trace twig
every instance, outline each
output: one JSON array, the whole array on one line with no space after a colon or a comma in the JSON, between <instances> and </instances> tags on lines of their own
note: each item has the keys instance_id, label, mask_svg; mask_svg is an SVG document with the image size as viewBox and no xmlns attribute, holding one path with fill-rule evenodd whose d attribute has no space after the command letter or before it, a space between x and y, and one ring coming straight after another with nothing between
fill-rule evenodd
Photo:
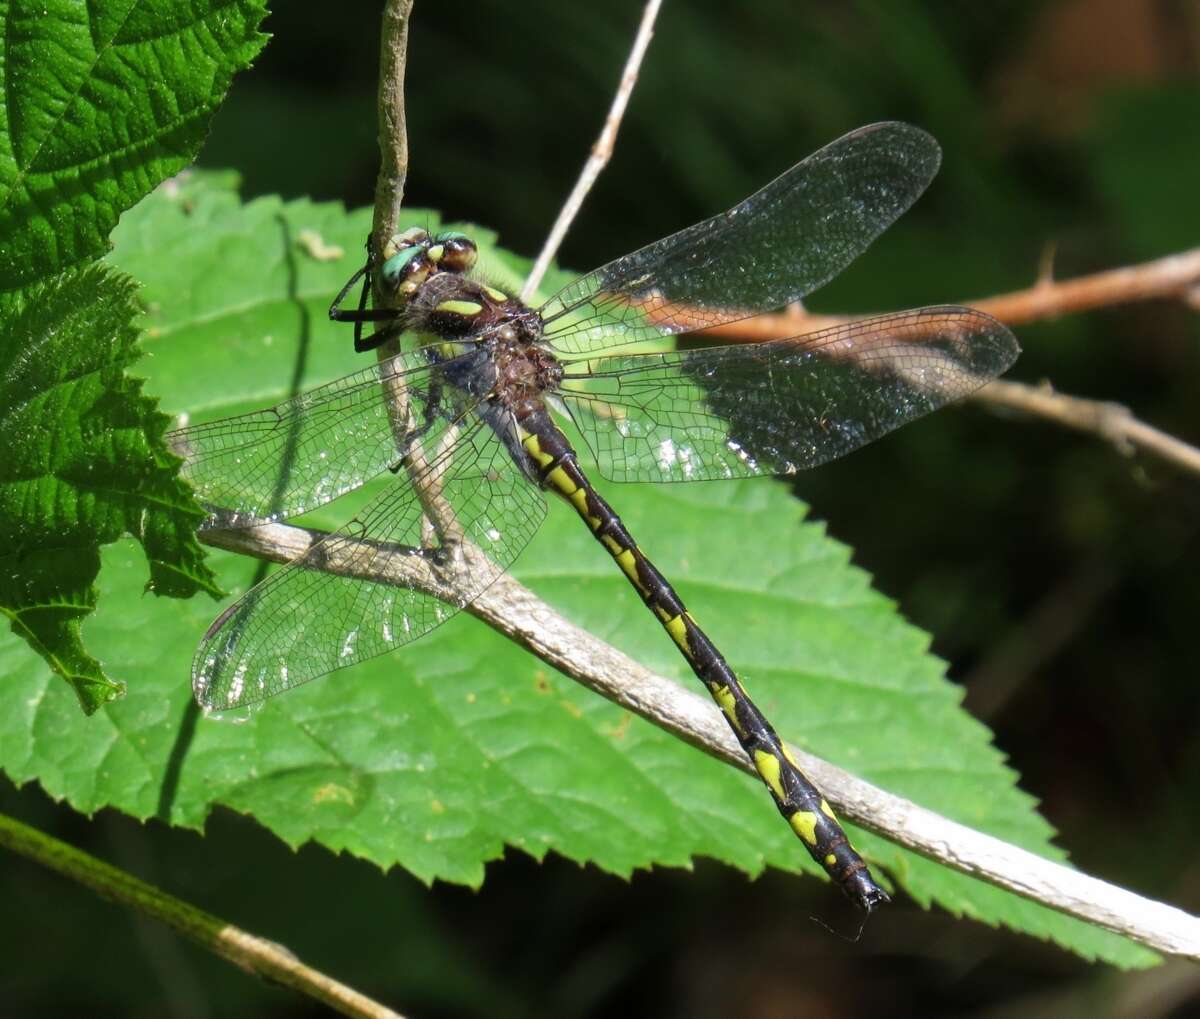
<instances>
[{"instance_id":1,"label":"twig","mask_svg":"<svg viewBox=\"0 0 1200 1019\"><path fill-rule=\"evenodd\" d=\"M1063 281L1041 278L1031 288L967 303L1011 325L1017 325L1124 303L1157 298L1173 298L1193 302L1200 291L1200 247L1138 265L1102 272Z\"/></svg>"},{"instance_id":2,"label":"twig","mask_svg":"<svg viewBox=\"0 0 1200 1019\"><path fill-rule=\"evenodd\" d=\"M1164 953L1200 960L1200 920L1168 905L1149 900L970 829L881 790L817 758L792 748L802 767L844 816L922 855L1040 903L1125 936ZM574 680L715 757L753 774L752 767L718 710L708 700L662 677L565 619L511 577L505 574L467 606L468 611ZM204 531L201 538L213 546L286 563L306 552L322 533L281 524L270 524L244 530ZM363 563L372 563L370 578L383 583L404 583L443 598L447 595L445 574L435 574L424 558L401 554L361 556L348 542L340 560L321 564L325 569L363 577Z\"/></svg>"},{"instance_id":3,"label":"twig","mask_svg":"<svg viewBox=\"0 0 1200 1019\"><path fill-rule=\"evenodd\" d=\"M409 24L415 0L388 0L382 16L380 62L380 81L377 99L380 154L380 169L377 177L372 232L375 252L382 252L396 229L402 207L409 157L406 127L405 80ZM428 519L442 541L454 541L462 533L452 511L441 496L439 481L430 474L426 457L420 443L412 441L412 423L411 404L401 374L385 370L382 389L393 437ZM397 334L376 348L378 362L384 366L401 351ZM378 306L385 306L398 298L380 291L376 275L376 291L373 297Z\"/></svg>"},{"instance_id":4,"label":"twig","mask_svg":"<svg viewBox=\"0 0 1200 1019\"><path fill-rule=\"evenodd\" d=\"M246 932L111 865L5 815L0 815L0 845L86 886L103 897L161 921L188 938L232 962L252 974L296 990L347 1016L400 1019L397 1013L299 961L286 947Z\"/></svg>"},{"instance_id":5,"label":"twig","mask_svg":"<svg viewBox=\"0 0 1200 1019\"><path fill-rule=\"evenodd\" d=\"M404 87L407 53L408 27L414 0L388 0L382 16L380 60L380 81L377 99L380 155L380 167L377 177L372 228L373 241L368 257L382 251L396 229L402 205L409 158L406 125ZM392 431L398 451L404 448L409 416L409 402L403 385L395 375L389 375L382 385ZM400 352L398 337L394 336L376 348L377 360L382 365ZM377 275L373 300L385 304L391 299L379 288Z\"/></svg>"},{"instance_id":6,"label":"twig","mask_svg":"<svg viewBox=\"0 0 1200 1019\"><path fill-rule=\"evenodd\" d=\"M616 136L638 76L638 72L653 33L653 28L662 0L648 0L616 93L601 132L582 170L574 188L564 204L520 293L521 301L528 302L536 290L591 188L611 157Z\"/></svg>"},{"instance_id":7,"label":"twig","mask_svg":"<svg viewBox=\"0 0 1200 1019\"><path fill-rule=\"evenodd\" d=\"M1061 315L1151 298L1171 298L1200 306L1200 248L1137 265L1065 281L1050 280L1044 263L1037 283L1029 289L965 303L1012 326ZM1189 471L1200 474L1200 449L1142 422L1122 405L1059 394L1048 385L1034 387L1009 381L996 381L978 390L971 398L1041 416L1076 430L1096 433L1127 454L1136 447ZM733 342L763 342L807 333L862 317L812 314L794 306L781 312L705 329L702 334Z\"/></svg>"},{"instance_id":8,"label":"twig","mask_svg":"<svg viewBox=\"0 0 1200 1019\"><path fill-rule=\"evenodd\" d=\"M404 87L409 23L414 0L387 0L382 17L380 64L380 84L378 98L379 141L381 158L376 185L373 230L376 251L381 251L395 230L401 209L409 159L404 96Z\"/></svg>"},{"instance_id":9,"label":"twig","mask_svg":"<svg viewBox=\"0 0 1200 1019\"><path fill-rule=\"evenodd\" d=\"M1072 429L1095 434L1112 443L1122 454L1129 455L1136 447L1152 453L1184 469L1200 475L1200 450L1135 418L1127 408L1116 403L1080 398L1056 392L1048 383L1037 387L997 379L976 392L975 399L997 406L1040 416Z\"/></svg>"},{"instance_id":10,"label":"twig","mask_svg":"<svg viewBox=\"0 0 1200 1019\"><path fill-rule=\"evenodd\" d=\"M1059 316L1148 299L1177 299L1193 305L1200 300L1200 247L1141 264L1061 281L1042 278L1025 290L964 302L967 306L986 312L1012 327ZM863 316L821 315L789 309L782 312L717 326L702 332L705 336L719 337L730 342L758 342L782 338L839 324Z\"/></svg>"}]
</instances>

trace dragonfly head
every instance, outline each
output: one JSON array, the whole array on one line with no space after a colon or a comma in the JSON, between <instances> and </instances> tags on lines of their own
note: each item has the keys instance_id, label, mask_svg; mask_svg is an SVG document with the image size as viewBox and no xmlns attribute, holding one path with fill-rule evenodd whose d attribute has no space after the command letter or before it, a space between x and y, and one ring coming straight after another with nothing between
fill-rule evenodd
<instances>
[{"instance_id":1,"label":"dragonfly head","mask_svg":"<svg viewBox=\"0 0 1200 1019\"><path fill-rule=\"evenodd\" d=\"M477 246L471 239L461 232L449 231L438 234L434 237L427 253L439 270L462 274L472 270L477 260Z\"/></svg>"},{"instance_id":2,"label":"dragonfly head","mask_svg":"<svg viewBox=\"0 0 1200 1019\"><path fill-rule=\"evenodd\" d=\"M386 293L407 299L414 295L432 274L443 271L462 275L473 267L477 258L477 247L464 233L449 231L432 236L423 228L415 227L392 236L383 249L383 262L379 272L380 283Z\"/></svg>"}]
</instances>

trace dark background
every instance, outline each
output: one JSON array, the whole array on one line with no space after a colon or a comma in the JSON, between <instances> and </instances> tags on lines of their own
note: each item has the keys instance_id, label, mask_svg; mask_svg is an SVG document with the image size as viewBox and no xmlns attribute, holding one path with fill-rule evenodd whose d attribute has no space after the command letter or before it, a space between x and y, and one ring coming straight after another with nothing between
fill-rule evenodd
<instances>
[{"instance_id":1,"label":"dark background","mask_svg":"<svg viewBox=\"0 0 1200 1019\"><path fill-rule=\"evenodd\" d=\"M796 3L668 0L612 161L560 256L582 271L734 203L826 141L869 121L904 118L931 130L946 151L942 172L929 193L888 235L886 264L871 253L811 303L819 311L864 311L966 299L1029 286L1048 244L1060 278L1129 264L1195 246L1200 238L1200 12L1186 1ZM90 822L4 782L0 806L251 930L282 941L308 961L413 1016L699 1016L1200 1014L1200 973L1184 964L1123 976L1018 935L923 911L903 900L877 916L856 945L808 918L845 918L835 893L815 881L770 874L755 883L712 863L619 880L551 858L540 868L519 854L491 866L482 891L419 884L313 847L294 853L246 819L216 815L205 838L105 813ZM1200 751L1195 630L1200 613L1200 477L1041 421L1001 417L977 406L942 414L801 480L795 488L913 620L932 633L934 645L1083 870L1192 910L1200 909ZM498 229L502 245L532 256L600 127L641 11L640 3L418 3L409 54L410 202ZM218 114L202 164L240 170L246 197L268 193L369 204L374 186L378 3L282 4L267 24L276 37ZM10 1014L301 1015L319 1011L16 859L0 872L0 896L40 906L0 927ZM1141 419L1199 443L1200 319L1181 303L1149 302L1019 328L1024 354L1010 377L1129 405Z\"/></svg>"}]
</instances>

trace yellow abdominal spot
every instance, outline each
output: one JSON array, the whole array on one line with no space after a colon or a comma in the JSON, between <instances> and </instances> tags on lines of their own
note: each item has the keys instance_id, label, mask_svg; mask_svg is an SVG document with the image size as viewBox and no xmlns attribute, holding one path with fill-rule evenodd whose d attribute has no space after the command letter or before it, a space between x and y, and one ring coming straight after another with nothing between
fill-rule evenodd
<instances>
[{"instance_id":1,"label":"yellow abdominal spot","mask_svg":"<svg viewBox=\"0 0 1200 1019\"><path fill-rule=\"evenodd\" d=\"M711 688L712 694L735 731L740 735L744 735L744 729L736 713L736 699L727 685L714 683Z\"/></svg>"},{"instance_id":2,"label":"yellow abdominal spot","mask_svg":"<svg viewBox=\"0 0 1200 1019\"><path fill-rule=\"evenodd\" d=\"M618 556L625 548L614 538L610 535L606 534L601 537L602 542L613 557Z\"/></svg>"},{"instance_id":3,"label":"yellow abdominal spot","mask_svg":"<svg viewBox=\"0 0 1200 1019\"><path fill-rule=\"evenodd\" d=\"M824 858L824 862L827 867L832 867L836 865L837 859L835 855L831 853Z\"/></svg>"},{"instance_id":4,"label":"yellow abdominal spot","mask_svg":"<svg viewBox=\"0 0 1200 1019\"><path fill-rule=\"evenodd\" d=\"M546 477L547 483L563 495L569 497L573 496L577 490L578 486L574 483L560 465L548 473Z\"/></svg>"},{"instance_id":5,"label":"yellow abdominal spot","mask_svg":"<svg viewBox=\"0 0 1200 1019\"><path fill-rule=\"evenodd\" d=\"M602 522L600 518L588 513L588 494L586 488L578 487L570 496L570 500L582 518L588 523L592 530L598 530Z\"/></svg>"},{"instance_id":6,"label":"yellow abdominal spot","mask_svg":"<svg viewBox=\"0 0 1200 1019\"><path fill-rule=\"evenodd\" d=\"M785 796L781 781L779 760L771 754L757 749L754 753L754 760L755 766L763 780L768 786L778 801L784 801Z\"/></svg>"},{"instance_id":7,"label":"yellow abdominal spot","mask_svg":"<svg viewBox=\"0 0 1200 1019\"><path fill-rule=\"evenodd\" d=\"M836 822L837 818L829 805L825 799L822 799L820 803L820 808L823 813L832 820Z\"/></svg>"},{"instance_id":8,"label":"yellow abdominal spot","mask_svg":"<svg viewBox=\"0 0 1200 1019\"><path fill-rule=\"evenodd\" d=\"M554 460L551 454L543 452L537 435L532 433L526 433L522 439L522 443L527 453L534 459L537 464L543 468L547 466Z\"/></svg>"},{"instance_id":9,"label":"yellow abdominal spot","mask_svg":"<svg viewBox=\"0 0 1200 1019\"><path fill-rule=\"evenodd\" d=\"M614 556L615 560L629 579L643 596L648 593L641 581L637 568L637 562L634 552L629 549L624 549ZM670 629L670 623L666 623L668 630Z\"/></svg>"},{"instance_id":10,"label":"yellow abdominal spot","mask_svg":"<svg viewBox=\"0 0 1200 1019\"><path fill-rule=\"evenodd\" d=\"M682 616L676 616L664 622L666 630L684 654L690 656L691 652L688 640L687 628Z\"/></svg>"},{"instance_id":11,"label":"yellow abdominal spot","mask_svg":"<svg viewBox=\"0 0 1200 1019\"><path fill-rule=\"evenodd\" d=\"M786 745L781 743L780 749L785 759L794 767L799 769L799 765Z\"/></svg>"},{"instance_id":12,"label":"yellow abdominal spot","mask_svg":"<svg viewBox=\"0 0 1200 1019\"><path fill-rule=\"evenodd\" d=\"M788 819L790 825L806 844L814 847L816 843L816 836L815 832L817 821L816 813L805 811L798 811Z\"/></svg>"},{"instance_id":13,"label":"yellow abdominal spot","mask_svg":"<svg viewBox=\"0 0 1200 1019\"><path fill-rule=\"evenodd\" d=\"M475 315L481 312L482 306L475 302L459 300L449 300L436 305L435 312L452 313L467 316Z\"/></svg>"}]
</instances>

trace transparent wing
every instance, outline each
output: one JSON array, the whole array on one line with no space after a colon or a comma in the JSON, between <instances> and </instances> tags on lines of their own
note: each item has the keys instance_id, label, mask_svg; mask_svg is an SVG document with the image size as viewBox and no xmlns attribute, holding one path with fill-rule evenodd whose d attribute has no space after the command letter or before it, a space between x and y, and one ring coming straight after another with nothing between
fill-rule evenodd
<instances>
[{"instance_id":1,"label":"transparent wing","mask_svg":"<svg viewBox=\"0 0 1200 1019\"><path fill-rule=\"evenodd\" d=\"M166 441L185 461L181 474L195 487L199 499L211 508L221 526L245 526L267 520L285 519L317 508L358 487L399 461L396 432L418 434L428 423L430 433L447 427L445 416L426 422L427 416L444 413L435 389L443 368L432 367L421 350L397 356L263 410L170 432ZM385 389L392 394L401 382L407 395L406 406L384 398ZM397 427L394 432L388 406L395 408Z\"/></svg>"},{"instance_id":2,"label":"transparent wing","mask_svg":"<svg viewBox=\"0 0 1200 1019\"><path fill-rule=\"evenodd\" d=\"M778 308L811 292L837 275L918 198L932 180L940 163L940 149L930 134L903 123L882 123L858 129L829 144L732 209L614 261L572 282L540 309L551 345L565 354L582 354L637 342L653 336L695 330Z\"/></svg>"},{"instance_id":3,"label":"transparent wing","mask_svg":"<svg viewBox=\"0 0 1200 1019\"><path fill-rule=\"evenodd\" d=\"M789 473L833 460L933 410L962 397L1010 367L1020 349L1008 328L985 314L967 308L933 307L857 321L785 340L669 353L616 355L568 364L558 395L594 454L601 474L614 481L683 481Z\"/></svg>"},{"instance_id":4,"label":"transparent wing","mask_svg":"<svg viewBox=\"0 0 1200 1019\"><path fill-rule=\"evenodd\" d=\"M544 496L521 473L493 431L472 415L471 422L448 450L430 461L416 476L423 494L450 508L462 535L479 547L484 556L473 555L465 587L449 602L413 587L413 574L430 575L429 567L457 554L455 544L440 542L424 514L417 486L406 472L356 518L248 592L213 624L197 651L193 666L193 690L200 705L214 709L228 709L260 701L327 673L379 655L418 638L452 616L501 576L537 530L545 514Z\"/></svg>"}]
</instances>

